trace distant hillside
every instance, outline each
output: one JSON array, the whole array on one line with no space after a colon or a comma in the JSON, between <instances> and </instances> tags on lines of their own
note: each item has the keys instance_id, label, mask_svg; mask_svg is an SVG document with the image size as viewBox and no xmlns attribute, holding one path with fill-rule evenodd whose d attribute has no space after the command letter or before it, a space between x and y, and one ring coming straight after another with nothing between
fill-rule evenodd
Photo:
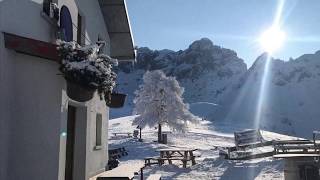
<instances>
[{"instance_id":1,"label":"distant hillside","mask_svg":"<svg viewBox=\"0 0 320 180\"><path fill-rule=\"evenodd\" d=\"M263 76L265 69L265 64L268 56L264 54L257 58L253 65L242 77L240 81L228 87L224 94L220 97L216 103L220 104L220 108L215 110L209 115L212 119L224 121L236 121L249 125L253 125L257 118L259 98L262 98L261 113L259 120L260 127L268 130L311 138L312 131L320 128L320 50L314 54L307 54L293 60L288 61L284 61L277 59L271 59L264 88L262 88Z\"/></svg>"},{"instance_id":2,"label":"distant hillside","mask_svg":"<svg viewBox=\"0 0 320 180\"><path fill-rule=\"evenodd\" d=\"M150 70L161 69L168 75L176 77L180 83L185 89L184 97L186 102L190 103L192 109L196 114L201 115L208 119L218 122L223 122L230 121L242 124L246 127L253 127L258 116L260 127L265 129L294 135L298 135L306 137L311 135L313 129L320 126L320 90L320 51L313 54L307 54L295 59L288 61L284 61L277 59L272 59L270 65L267 82L264 88L261 89L263 74L267 56L266 54L260 55L249 70L243 60L239 58L233 50L214 45L209 39L203 38L192 43L187 49L178 51L164 50L152 50L145 48L138 48L137 62L133 67L132 64L123 64L119 65L118 78L119 85L117 90L128 94L128 100L125 108L119 109L112 109L111 114L111 118L131 114L133 104L134 92L142 82L142 77L145 71ZM261 116L256 115L259 99L262 105Z\"/></svg>"}]
</instances>

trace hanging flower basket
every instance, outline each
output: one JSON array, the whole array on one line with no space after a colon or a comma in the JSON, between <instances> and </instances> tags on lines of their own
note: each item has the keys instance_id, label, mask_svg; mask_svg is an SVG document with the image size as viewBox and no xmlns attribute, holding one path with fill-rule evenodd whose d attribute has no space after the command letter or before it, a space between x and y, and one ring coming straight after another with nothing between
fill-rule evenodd
<instances>
[{"instance_id":1,"label":"hanging flower basket","mask_svg":"<svg viewBox=\"0 0 320 180\"><path fill-rule=\"evenodd\" d=\"M116 93L113 93L106 95L106 105L111 108L120 108L124 106L125 100L127 95L126 94Z\"/></svg>"},{"instance_id":2,"label":"hanging flower basket","mask_svg":"<svg viewBox=\"0 0 320 180\"><path fill-rule=\"evenodd\" d=\"M95 89L86 88L78 84L71 81L67 81L67 93L68 97L76 101L81 102L90 101L88 100L92 99L95 91Z\"/></svg>"},{"instance_id":3,"label":"hanging flower basket","mask_svg":"<svg viewBox=\"0 0 320 180\"><path fill-rule=\"evenodd\" d=\"M61 59L60 70L67 81L67 93L70 98L80 102L88 101L93 98L93 95L96 89L101 98L105 94L112 91L115 84L116 74L112 70L113 66L117 64L117 60L113 59L106 55L99 53L103 43L100 42L96 44L91 45L87 45L82 47L78 45L73 42L58 41L58 49Z\"/></svg>"}]
</instances>

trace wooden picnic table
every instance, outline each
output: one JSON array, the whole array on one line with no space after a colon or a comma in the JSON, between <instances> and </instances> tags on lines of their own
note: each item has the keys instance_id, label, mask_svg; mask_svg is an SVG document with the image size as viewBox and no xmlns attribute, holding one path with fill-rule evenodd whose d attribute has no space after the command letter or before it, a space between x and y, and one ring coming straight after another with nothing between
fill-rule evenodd
<instances>
[{"instance_id":1,"label":"wooden picnic table","mask_svg":"<svg viewBox=\"0 0 320 180\"><path fill-rule=\"evenodd\" d=\"M169 164L172 164L172 160L179 160L183 162L183 167L186 168L187 162L190 161L191 161L193 166L194 165L196 164L195 158L196 156L192 153L198 149L175 149L171 148L169 149L160 149L156 151L160 152L160 160L162 165L164 162L164 160L168 160Z\"/></svg>"}]
</instances>

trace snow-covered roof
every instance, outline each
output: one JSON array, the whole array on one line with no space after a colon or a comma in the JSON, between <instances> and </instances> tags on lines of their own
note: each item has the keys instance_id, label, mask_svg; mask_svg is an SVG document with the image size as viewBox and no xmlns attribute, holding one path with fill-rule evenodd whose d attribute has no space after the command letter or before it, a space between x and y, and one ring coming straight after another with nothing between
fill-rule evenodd
<instances>
[{"instance_id":1,"label":"snow-covered roof","mask_svg":"<svg viewBox=\"0 0 320 180\"><path fill-rule=\"evenodd\" d=\"M120 60L135 60L135 52L133 43L133 39L131 31L130 22L127 13L126 5L125 0L99 0L99 2L103 16L104 16L104 20L106 24L110 39L111 43L111 57Z\"/></svg>"}]
</instances>

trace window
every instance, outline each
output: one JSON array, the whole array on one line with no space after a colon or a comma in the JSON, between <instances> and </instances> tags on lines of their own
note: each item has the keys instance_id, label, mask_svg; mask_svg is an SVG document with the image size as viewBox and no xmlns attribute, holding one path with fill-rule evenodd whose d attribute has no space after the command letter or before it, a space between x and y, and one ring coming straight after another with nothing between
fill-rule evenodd
<instances>
[{"instance_id":1,"label":"window","mask_svg":"<svg viewBox=\"0 0 320 180\"><path fill-rule=\"evenodd\" d=\"M106 44L104 44L99 50L99 54L105 54L106 52ZM105 42L105 41L99 33L98 38L98 42Z\"/></svg>"},{"instance_id":2,"label":"window","mask_svg":"<svg viewBox=\"0 0 320 180\"><path fill-rule=\"evenodd\" d=\"M48 16L50 16L50 5L52 2L52 0L44 0L43 3L43 12Z\"/></svg>"},{"instance_id":3,"label":"window","mask_svg":"<svg viewBox=\"0 0 320 180\"><path fill-rule=\"evenodd\" d=\"M99 112L96 116L96 144L95 148L96 150L101 149L102 143L102 114L99 114Z\"/></svg>"},{"instance_id":4,"label":"window","mask_svg":"<svg viewBox=\"0 0 320 180\"><path fill-rule=\"evenodd\" d=\"M82 16L78 13L77 31L77 43L80 45L85 45L85 27L84 29L85 25L84 27L85 22L84 21L84 17Z\"/></svg>"}]
</instances>

